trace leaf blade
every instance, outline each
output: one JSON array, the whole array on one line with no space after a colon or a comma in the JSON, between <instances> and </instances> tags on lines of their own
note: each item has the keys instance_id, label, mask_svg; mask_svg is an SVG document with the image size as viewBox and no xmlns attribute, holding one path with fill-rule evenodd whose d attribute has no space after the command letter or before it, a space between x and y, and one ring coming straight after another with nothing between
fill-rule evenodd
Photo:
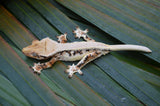
<instances>
[{"instance_id":1,"label":"leaf blade","mask_svg":"<svg viewBox=\"0 0 160 106\"><path fill-rule=\"evenodd\" d=\"M70 0L65 1L63 0L55 0L70 9L84 18L88 21L92 23L98 27L105 32L125 43L139 44L144 45L152 49L153 52L150 54L143 54L149 57L158 62L160 62L160 56L159 58L160 50L159 52L160 43L149 37L141 33L140 32L129 27L125 24L121 22L106 14L104 14L97 10L93 7L88 5L89 4L84 3L79 0L74 1ZM88 11L85 11L86 10ZM157 34L158 36L158 33Z\"/></svg>"}]
</instances>

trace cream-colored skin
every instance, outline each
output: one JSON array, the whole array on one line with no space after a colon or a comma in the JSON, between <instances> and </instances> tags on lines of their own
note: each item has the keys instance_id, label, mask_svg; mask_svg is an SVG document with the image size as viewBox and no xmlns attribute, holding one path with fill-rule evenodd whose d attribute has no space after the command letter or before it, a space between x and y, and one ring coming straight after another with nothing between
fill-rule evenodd
<instances>
[{"instance_id":1,"label":"cream-colored skin","mask_svg":"<svg viewBox=\"0 0 160 106\"><path fill-rule=\"evenodd\" d=\"M82 75L83 74L81 70L80 69L89 62L97 58L110 52L111 51L122 51L120 50L135 51L150 52L152 51L148 48L143 46L135 45L108 45L103 43L97 42L87 36L88 29L84 30L84 31L77 27L76 30L73 31L74 34L75 32L75 37L80 38L82 37L83 39L87 41L88 42L80 42L66 43L67 39L66 38L67 33L66 33L63 35L57 37L60 43L57 42L49 38L45 38L40 41L36 40L32 42L32 45L26 47L22 50L25 55L29 57L34 58L39 60L51 58L52 59L48 62L44 63L38 63L33 65L35 66L32 67L34 71L35 72L40 74L42 69L48 68L52 66L55 62L59 60L66 61L72 61L81 60L75 65L69 66L67 70L65 72L69 74L69 78L71 78L73 74L77 72Z\"/></svg>"}]
</instances>

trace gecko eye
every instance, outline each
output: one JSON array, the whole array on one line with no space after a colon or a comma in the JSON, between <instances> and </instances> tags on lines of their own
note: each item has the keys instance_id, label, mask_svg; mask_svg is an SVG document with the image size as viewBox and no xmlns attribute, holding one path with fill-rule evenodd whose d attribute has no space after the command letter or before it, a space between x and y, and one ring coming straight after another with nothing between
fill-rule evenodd
<instances>
[{"instance_id":1,"label":"gecko eye","mask_svg":"<svg viewBox=\"0 0 160 106\"><path fill-rule=\"evenodd\" d=\"M37 53L34 52L30 54L34 57L37 57Z\"/></svg>"}]
</instances>

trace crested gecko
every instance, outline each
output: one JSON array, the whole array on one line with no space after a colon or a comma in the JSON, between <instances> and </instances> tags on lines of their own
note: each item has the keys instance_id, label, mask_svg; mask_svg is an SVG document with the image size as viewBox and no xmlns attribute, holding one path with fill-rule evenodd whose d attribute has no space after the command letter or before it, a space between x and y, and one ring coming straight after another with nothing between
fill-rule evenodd
<instances>
[{"instance_id":1,"label":"crested gecko","mask_svg":"<svg viewBox=\"0 0 160 106\"><path fill-rule=\"evenodd\" d=\"M123 50L149 52L151 52L152 51L148 48L143 46L135 45L128 45L124 44L118 45L108 45L100 42L96 42L87 35L88 29L84 30L82 30L78 27L76 27L76 30L73 30L73 33L75 33L75 37L78 38L82 38L87 41L67 43L67 37L66 39L67 33L62 34L61 36L57 36L58 40L58 42L55 41L47 37L39 41L40 40L34 40L31 45L26 47L22 49L22 51L26 56L40 60L47 59L51 58L50 59L50 61L43 63L34 63L34 66L32 67L35 73L36 73L40 74L42 69L50 68L55 62L59 60L66 61L75 61L80 60L76 65L68 66L68 69L64 72L68 73L68 77L70 78L72 77L74 73L78 72L81 75L83 75L83 71L82 73L81 68L85 66L86 64L103 55L105 55L111 51L119 51Z\"/></svg>"}]
</instances>

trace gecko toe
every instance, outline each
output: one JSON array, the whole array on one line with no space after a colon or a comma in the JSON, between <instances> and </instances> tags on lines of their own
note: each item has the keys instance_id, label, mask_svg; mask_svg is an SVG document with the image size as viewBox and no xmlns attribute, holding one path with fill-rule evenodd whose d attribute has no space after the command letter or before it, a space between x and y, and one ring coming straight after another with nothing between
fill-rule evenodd
<instances>
[{"instance_id":1,"label":"gecko toe","mask_svg":"<svg viewBox=\"0 0 160 106\"><path fill-rule=\"evenodd\" d=\"M68 78L71 79L73 77L70 75L68 75Z\"/></svg>"},{"instance_id":2,"label":"gecko toe","mask_svg":"<svg viewBox=\"0 0 160 106\"><path fill-rule=\"evenodd\" d=\"M39 70L33 70L33 74L34 73L38 75L42 74L41 73L41 71Z\"/></svg>"},{"instance_id":3,"label":"gecko toe","mask_svg":"<svg viewBox=\"0 0 160 106\"><path fill-rule=\"evenodd\" d=\"M35 74L37 74L37 72L35 71L32 72Z\"/></svg>"},{"instance_id":4,"label":"gecko toe","mask_svg":"<svg viewBox=\"0 0 160 106\"><path fill-rule=\"evenodd\" d=\"M64 73L68 74L69 73L68 70L65 70Z\"/></svg>"},{"instance_id":5,"label":"gecko toe","mask_svg":"<svg viewBox=\"0 0 160 106\"><path fill-rule=\"evenodd\" d=\"M85 74L82 73L79 75L83 76Z\"/></svg>"},{"instance_id":6,"label":"gecko toe","mask_svg":"<svg viewBox=\"0 0 160 106\"><path fill-rule=\"evenodd\" d=\"M83 76L83 72L79 69L76 71L81 75Z\"/></svg>"}]
</instances>

